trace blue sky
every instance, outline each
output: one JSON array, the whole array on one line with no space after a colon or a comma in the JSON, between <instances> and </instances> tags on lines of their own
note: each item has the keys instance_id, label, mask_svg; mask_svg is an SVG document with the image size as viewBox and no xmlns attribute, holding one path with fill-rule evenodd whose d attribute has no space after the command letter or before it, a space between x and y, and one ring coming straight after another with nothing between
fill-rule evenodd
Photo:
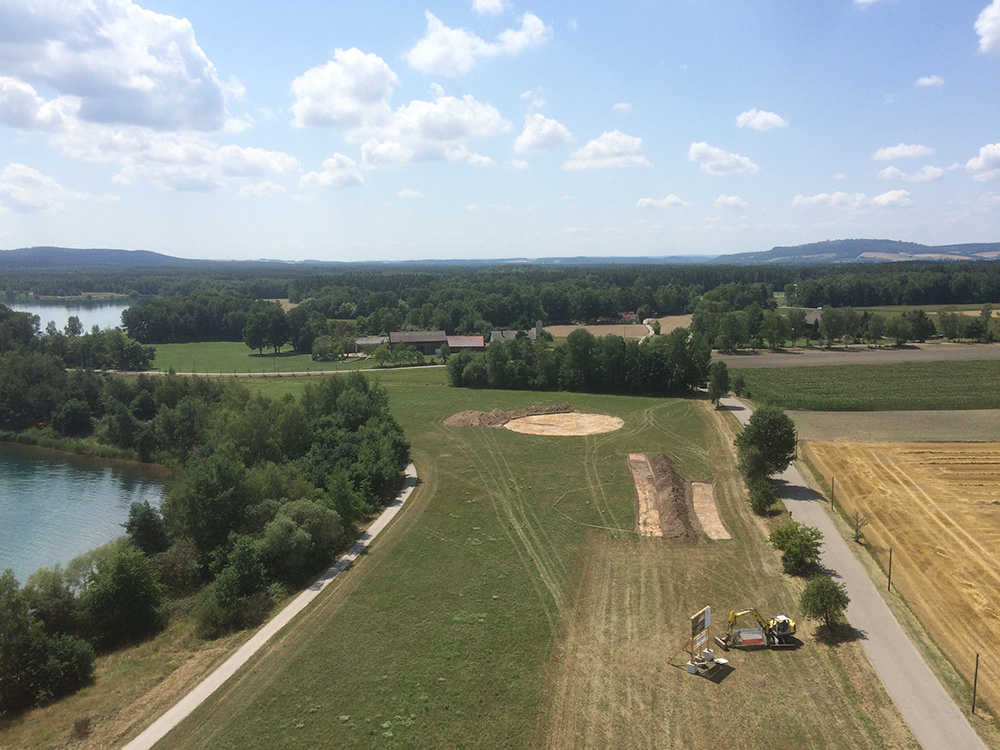
<instances>
[{"instance_id":1,"label":"blue sky","mask_svg":"<svg viewBox=\"0 0 1000 750\"><path fill-rule=\"evenodd\" d=\"M651 0L626 4L507 0L436 0L431 3L220 0L0 0L0 248L46 245L147 249L190 258L324 260L723 254L837 238L876 237L936 244L1000 241L1000 0Z\"/></svg>"}]
</instances>

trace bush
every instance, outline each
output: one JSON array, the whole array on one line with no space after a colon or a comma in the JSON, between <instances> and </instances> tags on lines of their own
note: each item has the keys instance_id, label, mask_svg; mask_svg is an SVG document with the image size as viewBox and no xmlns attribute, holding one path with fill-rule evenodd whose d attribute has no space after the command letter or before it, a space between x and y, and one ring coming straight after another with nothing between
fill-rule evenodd
<instances>
[{"instance_id":1,"label":"bush","mask_svg":"<svg viewBox=\"0 0 1000 750\"><path fill-rule=\"evenodd\" d=\"M805 575L817 570L823 534L815 528L794 521L776 527L772 532L769 538L771 545L782 552L782 564L785 572L791 575Z\"/></svg>"},{"instance_id":2,"label":"bush","mask_svg":"<svg viewBox=\"0 0 1000 750\"><path fill-rule=\"evenodd\" d=\"M800 606L805 615L813 619L822 620L825 626L830 627L840 620L850 602L850 598L844 585L826 576L820 576L811 580L804 589L800 599Z\"/></svg>"},{"instance_id":3,"label":"bush","mask_svg":"<svg viewBox=\"0 0 1000 750\"><path fill-rule=\"evenodd\" d=\"M768 511L778 500L778 495L777 490L774 484L769 478L763 477L759 477L748 482L748 486L749 494L748 499L751 509L756 515L763 516L767 515Z\"/></svg>"},{"instance_id":4,"label":"bush","mask_svg":"<svg viewBox=\"0 0 1000 750\"><path fill-rule=\"evenodd\" d=\"M162 596L152 562L140 551L128 544L121 544L109 560L89 575L86 588L81 596L81 610L92 640L99 648L110 649L143 639L156 633L164 624L160 611Z\"/></svg>"},{"instance_id":5,"label":"bush","mask_svg":"<svg viewBox=\"0 0 1000 750\"><path fill-rule=\"evenodd\" d=\"M747 470L751 465L755 475L768 476L784 471L794 459L797 439L794 423L781 409L771 406L760 407L751 417L742 432L736 438L740 468L748 478ZM750 460L749 451L759 451L759 455Z\"/></svg>"}]
</instances>

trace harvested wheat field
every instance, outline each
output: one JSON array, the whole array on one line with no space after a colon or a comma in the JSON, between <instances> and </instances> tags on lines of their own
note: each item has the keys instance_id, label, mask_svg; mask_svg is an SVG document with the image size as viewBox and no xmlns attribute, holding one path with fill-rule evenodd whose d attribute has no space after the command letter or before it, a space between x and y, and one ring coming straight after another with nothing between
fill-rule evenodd
<instances>
[{"instance_id":1,"label":"harvested wheat field","mask_svg":"<svg viewBox=\"0 0 1000 750\"><path fill-rule=\"evenodd\" d=\"M837 443L815 442L805 445L825 478L835 477L836 497L849 515L856 510L871 515L871 522L862 532L875 549L893 549L892 581L916 615L958 670L971 681L977 651L981 654L978 688L979 700L1000 711L1000 571L995 560L1000 549L1000 443Z\"/></svg>"}]
</instances>

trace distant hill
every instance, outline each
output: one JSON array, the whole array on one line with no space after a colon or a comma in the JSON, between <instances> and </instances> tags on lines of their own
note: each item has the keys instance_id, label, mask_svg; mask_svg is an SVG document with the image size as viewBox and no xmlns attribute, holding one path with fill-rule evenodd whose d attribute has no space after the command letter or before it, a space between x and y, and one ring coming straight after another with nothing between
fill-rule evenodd
<instances>
[{"instance_id":1,"label":"distant hill","mask_svg":"<svg viewBox=\"0 0 1000 750\"><path fill-rule=\"evenodd\" d=\"M912 261L973 261L990 262L1000 260L1000 243L978 243L938 246L928 246L916 243L889 240L867 239L845 239L820 242L791 247L775 247L768 251L743 253L721 256L715 259L715 263L743 265L771 264L775 265L802 264L849 264Z\"/></svg>"},{"instance_id":2,"label":"distant hill","mask_svg":"<svg viewBox=\"0 0 1000 750\"><path fill-rule=\"evenodd\" d=\"M191 261L143 250L99 249L79 249L52 247L32 247L4 251L0 251L0 269L69 269L102 267L127 268L161 268L190 264Z\"/></svg>"}]
</instances>

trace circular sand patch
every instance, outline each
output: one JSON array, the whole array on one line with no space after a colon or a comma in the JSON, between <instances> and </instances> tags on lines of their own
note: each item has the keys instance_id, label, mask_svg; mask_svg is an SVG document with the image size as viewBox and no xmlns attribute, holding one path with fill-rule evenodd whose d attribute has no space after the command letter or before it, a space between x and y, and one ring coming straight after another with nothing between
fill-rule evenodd
<instances>
[{"instance_id":1,"label":"circular sand patch","mask_svg":"<svg viewBox=\"0 0 1000 750\"><path fill-rule=\"evenodd\" d=\"M620 418L601 414L568 413L529 416L509 421L504 425L507 429L520 433L559 436L579 436L605 433L620 429L625 422Z\"/></svg>"}]
</instances>

